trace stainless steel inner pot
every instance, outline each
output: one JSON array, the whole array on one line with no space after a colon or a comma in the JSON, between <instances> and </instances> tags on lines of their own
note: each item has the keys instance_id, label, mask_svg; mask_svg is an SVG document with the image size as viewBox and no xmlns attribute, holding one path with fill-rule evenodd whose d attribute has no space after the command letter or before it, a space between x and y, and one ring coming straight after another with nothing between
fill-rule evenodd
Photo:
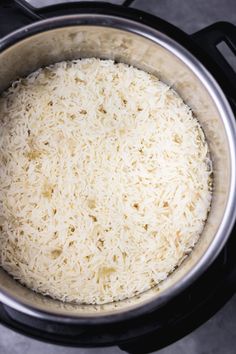
<instances>
[{"instance_id":1,"label":"stainless steel inner pot","mask_svg":"<svg viewBox=\"0 0 236 354\"><path fill-rule=\"evenodd\" d=\"M203 127L210 149L214 170L214 190L211 210L201 238L194 250L181 266L172 273L167 280L154 288L140 295L127 300L98 306L63 303L36 293L22 286L4 271L0 269L0 301L22 312L41 318L69 322L96 323L116 320L150 311L160 306L185 288L204 271L218 254L228 237L235 219L235 185L236 135L234 117L226 98L214 79L196 58L177 42L161 32L138 22L115 16L87 14L78 14L45 20L21 29L4 38L0 43L0 92L8 87L12 81L19 77L27 75L40 67L60 61L86 57L110 58L120 62L128 63L156 75L174 88L192 109Z\"/></svg>"}]
</instances>

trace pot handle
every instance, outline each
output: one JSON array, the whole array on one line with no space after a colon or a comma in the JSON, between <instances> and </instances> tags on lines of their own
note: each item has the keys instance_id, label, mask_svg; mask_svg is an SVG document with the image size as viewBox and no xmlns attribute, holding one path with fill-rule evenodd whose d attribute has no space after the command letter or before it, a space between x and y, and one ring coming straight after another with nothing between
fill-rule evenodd
<instances>
[{"instance_id":1,"label":"pot handle","mask_svg":"<svg viewBox=\"0 0 236 354\"><path fill-rule=\"evenodd\" d=\"M213 73L216 78L219 78L219 82L223 87L223 88L234 107L233 108L236 114L236 66L233 68L221 53L217 46L221 43L224 42L232 52L235 57L233 57L236 62L236 26L230 23L226 22L217 22L195 33L191 37L195 42L209 57L207 66L211 72L212 58L215 64L215 72Z\"/></svg>"},{"instance_id":2,"label":"pot handle","mask_svg":"<svg viewBox=\"0 0 236 354\"><path fill-rule=\"evenodd\" d=\"M14 0L15 3L30 19L35 20L41 20L45 18L44 16L40 14L40 12L41 8L37 8L32 5L27 1L23 0Z\"/></svg>"},{"instance_id":3,"label":"pot handle","mask_svg":"<svg viewBox=\"0 0 236 354\"><path fill-rule=\"evenodd\" d=\"M101 4L105 6L109 5L113 5L107 1L97 2L84 1L70 2L65 2L53 4L38 8L35 7L25 0L15 0L16 5L27 15L33 20L40 20L54 16L59 15L63 10L63 14L74 14L78 7L78 2L80 5L80 10L84 5L88 8L94 8L97 4L102 5ZM135 0L124 0L118 5L125 7L129 7Z\"/></svg>"}]
</instances>

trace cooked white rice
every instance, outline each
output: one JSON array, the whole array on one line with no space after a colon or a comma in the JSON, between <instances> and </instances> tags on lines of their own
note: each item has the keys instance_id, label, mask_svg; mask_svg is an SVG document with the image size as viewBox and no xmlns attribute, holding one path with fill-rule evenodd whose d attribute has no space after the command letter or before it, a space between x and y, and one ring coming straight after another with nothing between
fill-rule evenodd
<instances>
[{"instance_id":1,"label":"cooked white rice","mask_svg":"<svg viewBox=\"0 0 236 354\"><path fill-rule=\"evenodd\" d=\"M23 284L36 291L64 301L75 301L79 303L104 303L127 298L144 291L165 279L186 256L196 243L203 229L211 199L209 184L211 165L208 155L208 147L200 126L189 108L175 92L162 82L145 72L123 64L115 64L112 60L84 59L68 62L62 62L38 71L14 83L0 98L0 158L1 162L0 177L0 263L3 268Z\"/></svg>"}]
</instances>

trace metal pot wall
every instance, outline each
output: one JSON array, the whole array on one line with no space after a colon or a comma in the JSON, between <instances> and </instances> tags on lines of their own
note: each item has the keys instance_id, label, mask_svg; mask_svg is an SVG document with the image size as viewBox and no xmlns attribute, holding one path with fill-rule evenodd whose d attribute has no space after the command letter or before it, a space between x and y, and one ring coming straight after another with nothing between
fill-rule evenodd
<instances>
[{"instance_id":1,"label":"metal pot wall","mask_svg":"<svg viewBox=\"0 0 236 354\"><path fill-rule=\"evenodd\" d=\"M232 110L235 98L235 77L232 70L216 50L216 42L225 38L235 49L235 26L227 24L217 24L191 38L170 24L142 12L112 5L106 6L96 3L85 4L73 4L70 9L75 14L64 14L68 9L57 6L38 11L37 18L47 13L54 17L41 20L13 32L0 40L0 91L5 90L16 77L27 75L40 67L64 60L87 57L107 58L130 64L159 76L163 81L172 86L192 109L203 127L210 148L214 171L214 190L211 210L201 238L190 256L160 285L134 298L114 303L96 306L63 303L36 293L22 286L4 271L0 269L0 301L18 311L42 319L70 323L92 324L116 322L151 312L169 301L193 282L205 271L217 256L227 240L235 221L236 173L236 129L234 115ZM198 46L197 42L203 43L215 57L217 63L210 59ZM34 16L33 8L29 9L25 2L18 0L28 13ZM54 16L62 11L63 15Z\"/></svg>"}]
</instances>

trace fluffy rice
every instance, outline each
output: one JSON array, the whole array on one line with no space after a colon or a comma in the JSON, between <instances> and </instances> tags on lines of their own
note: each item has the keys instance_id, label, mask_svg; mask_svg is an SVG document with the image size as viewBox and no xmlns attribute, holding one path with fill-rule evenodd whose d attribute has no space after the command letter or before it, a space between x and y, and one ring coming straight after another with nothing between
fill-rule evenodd
<instances>
[{"instance_id":1,"label":"fluffy rice","mask_svg":"<svg viewBox=\"0 0 236 354\"><path fill-rule=\"evenodd\" d=\"M133 67L107 60L85 59L68 62L61 62L33 73L26 78L18 80L0 97L0 164L0 263L3 268L24 285L36 291L64 301L99 304L131 297L146 290L164 280L182 261L195 245L203 229L211 201L210 176L212 172L207 145L202 129L189 108L173 90L155 77Z\"/></svg>"}]
</instances>

